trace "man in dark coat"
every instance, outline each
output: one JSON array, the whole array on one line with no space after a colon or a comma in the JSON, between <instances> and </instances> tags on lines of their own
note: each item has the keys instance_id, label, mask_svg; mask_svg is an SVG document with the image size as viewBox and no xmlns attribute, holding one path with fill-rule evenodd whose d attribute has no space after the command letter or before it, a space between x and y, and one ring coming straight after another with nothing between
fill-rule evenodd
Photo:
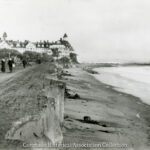
<instances>
[{"instance_id":1,"label":"man in dark coat","mask_svg":"<svg viewBox=\"0 0 150 150\"><path fill-rule=\"evenodd\" d=\"M27 63L26 59L24 59L22 60L23 66L25 69L27 64Z\"/></svg>"},{"instance_id":2,"label":"man in dark coat","mask_svg":"<svg viewBox=\"0 0 150 150\"><path fill-rule=\"evenodd\" d=\"M13 60L10 58L9 57L8 63L9 71L12 72L13 70Z\"/></svg>"},{"instance_id":3,"label":"man in dark coat","mask_svg":"<svg viewBox=\"0 0 150 150\"><path fill-rule=\"evenodd\" d=\"M4 72L6 71L5 63L5 59L2 59L1 62L1 71Z\"/></svg>"}]
</instances>

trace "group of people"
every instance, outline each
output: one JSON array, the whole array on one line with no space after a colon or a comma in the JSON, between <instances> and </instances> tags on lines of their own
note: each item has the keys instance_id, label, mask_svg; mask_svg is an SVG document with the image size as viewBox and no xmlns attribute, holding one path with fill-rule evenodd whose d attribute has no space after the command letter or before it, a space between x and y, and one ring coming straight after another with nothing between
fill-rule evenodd
<instances>
[{"instance_id":1,"label":"group of people","mask_svg":"<svg viewBox=\"0 0 150 150\"><path fill-rule=\"evenodd\" d=\"M12 72L13 72L14 67L15 69L15 64L16 64L13 58L9 58L8 60L3 58L2 60L1 58L1 72L4 72L2 73L6 72L6 65L8 65L9 71ZM27 63L26 59L23 59L22 62L24 68L26 68Z\"/></svg>"},{"instance_id":2,"label":"group of people","mask_svg":"<svg viewBox=\"0 0 150 150\"><path fill-rule=\"evenodd\" d=\"M1 62L1 72L6 72L6 62L7 62L10 73L11 71L12 73L14 66L15 68L15 64L14 59L10 58L9 57L8 62L6 59L2 59Z\"/></svg>"}]
</instances>

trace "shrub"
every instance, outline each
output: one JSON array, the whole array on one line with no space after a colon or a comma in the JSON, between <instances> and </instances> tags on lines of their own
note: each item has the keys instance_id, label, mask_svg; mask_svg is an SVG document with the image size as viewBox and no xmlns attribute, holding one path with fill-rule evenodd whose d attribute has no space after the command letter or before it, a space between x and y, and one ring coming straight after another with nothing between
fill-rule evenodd
<instances>
[{"instance_id":1,"label":"shrub","mask_svg":"<svg viewBox=\"0 0 150 150\"><path fill-rule=\"evenodd\" d=\"M23 58L29 59L27 60L29 61L36 62L37 59L41 58L41 54L37 52L29 51L25 51L23 54Z\"/></svg>"},{"instance_id":2,"label":"shrub","mask_svg":"<svg viewBox=\"0 0 150 150\"><path fill-rule=\"evenodd\" d=\"M36 52L30 51L26 51L23 53L23 57L27 59L29 61L40 63L43 62L52 62L53 61L53 57L49 55L46 53L41 53L43 54Z\"/></svg>"},{"instance_id":3,"label":"shrub","mask_svg":"<svg viewBox=\"0 0 150 150\"><path fill-rule=\"evenodd\" d=\"M53 57L49 55L46 53L42 53L41 61L44 62L53 62Z\"/></svg>"},{"instance_id":4,"label":"shrub","mask_svg":"<svg viewBox=\"0 0 150 150\"><path fill-rule=\"evenodd\" d=\"M62 67L68 67L70 63L70 59L67 57L63 57L59 59L58 62L64 66Z\"/></svg>"},{"instance_id":5,"label":"shrub","mask_svg":"<svg viewBox=\"0 0 150 150\"><path fill-rule=\"evenodd\" d=\"M16 50L10 49L0 49L0 59L4 58L8 58L9 56L12 57L16 56L20 58L22 58L22 54Z\"/></svg>"},{"instance_id":6,"label":"shrub","mask_svg":"<svg viewBox=\"0 0 150 150\"><path fill-rule=\"evenodd\" d=\"M78 55L74 53L70 53L70 58L73 63L78 63L77 56Z\"/></svg>"}]
</instances>

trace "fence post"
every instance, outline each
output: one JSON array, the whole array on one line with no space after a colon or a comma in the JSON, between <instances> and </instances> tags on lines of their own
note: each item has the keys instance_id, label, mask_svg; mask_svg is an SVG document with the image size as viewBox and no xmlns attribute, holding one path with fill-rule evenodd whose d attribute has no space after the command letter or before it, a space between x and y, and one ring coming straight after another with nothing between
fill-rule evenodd
<instances>
[{"instance_id":1,"label":"fence post","mask_svg":"<svg viewBox=\"0 0 150 150\"><path fill-rule=\"evenodd\" d=\"M49 98L54 98L55 100L54 105L56 114L61 124L63 123L64 119L64 106L65 94L65 90L66 84L63 82L58 80L50 79L46 78L44 81L44 85L43 86L45 93L45 95Z\"/></svg>"}]
</instances>

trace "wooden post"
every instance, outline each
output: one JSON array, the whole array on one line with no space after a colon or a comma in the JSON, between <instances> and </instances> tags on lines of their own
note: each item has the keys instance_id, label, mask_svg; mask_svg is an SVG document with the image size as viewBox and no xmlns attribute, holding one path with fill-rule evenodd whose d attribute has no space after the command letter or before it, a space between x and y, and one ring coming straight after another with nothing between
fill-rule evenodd
<instances>
[{"instance_id":1,"label":"wooden post","mask_svg":"<svg viewBox=\"0 0 150 150\"><path fill-rule=\"evenodd\" d=\"M63 123L64 119L64 104L65 90L66 84L63 82L58 80L50 79L45 79L44 83L44 87L45 95L49 98L54 98L55 100L55 108L56 114L60 121L60 123Z\"/></svg>"}]
</instances>

